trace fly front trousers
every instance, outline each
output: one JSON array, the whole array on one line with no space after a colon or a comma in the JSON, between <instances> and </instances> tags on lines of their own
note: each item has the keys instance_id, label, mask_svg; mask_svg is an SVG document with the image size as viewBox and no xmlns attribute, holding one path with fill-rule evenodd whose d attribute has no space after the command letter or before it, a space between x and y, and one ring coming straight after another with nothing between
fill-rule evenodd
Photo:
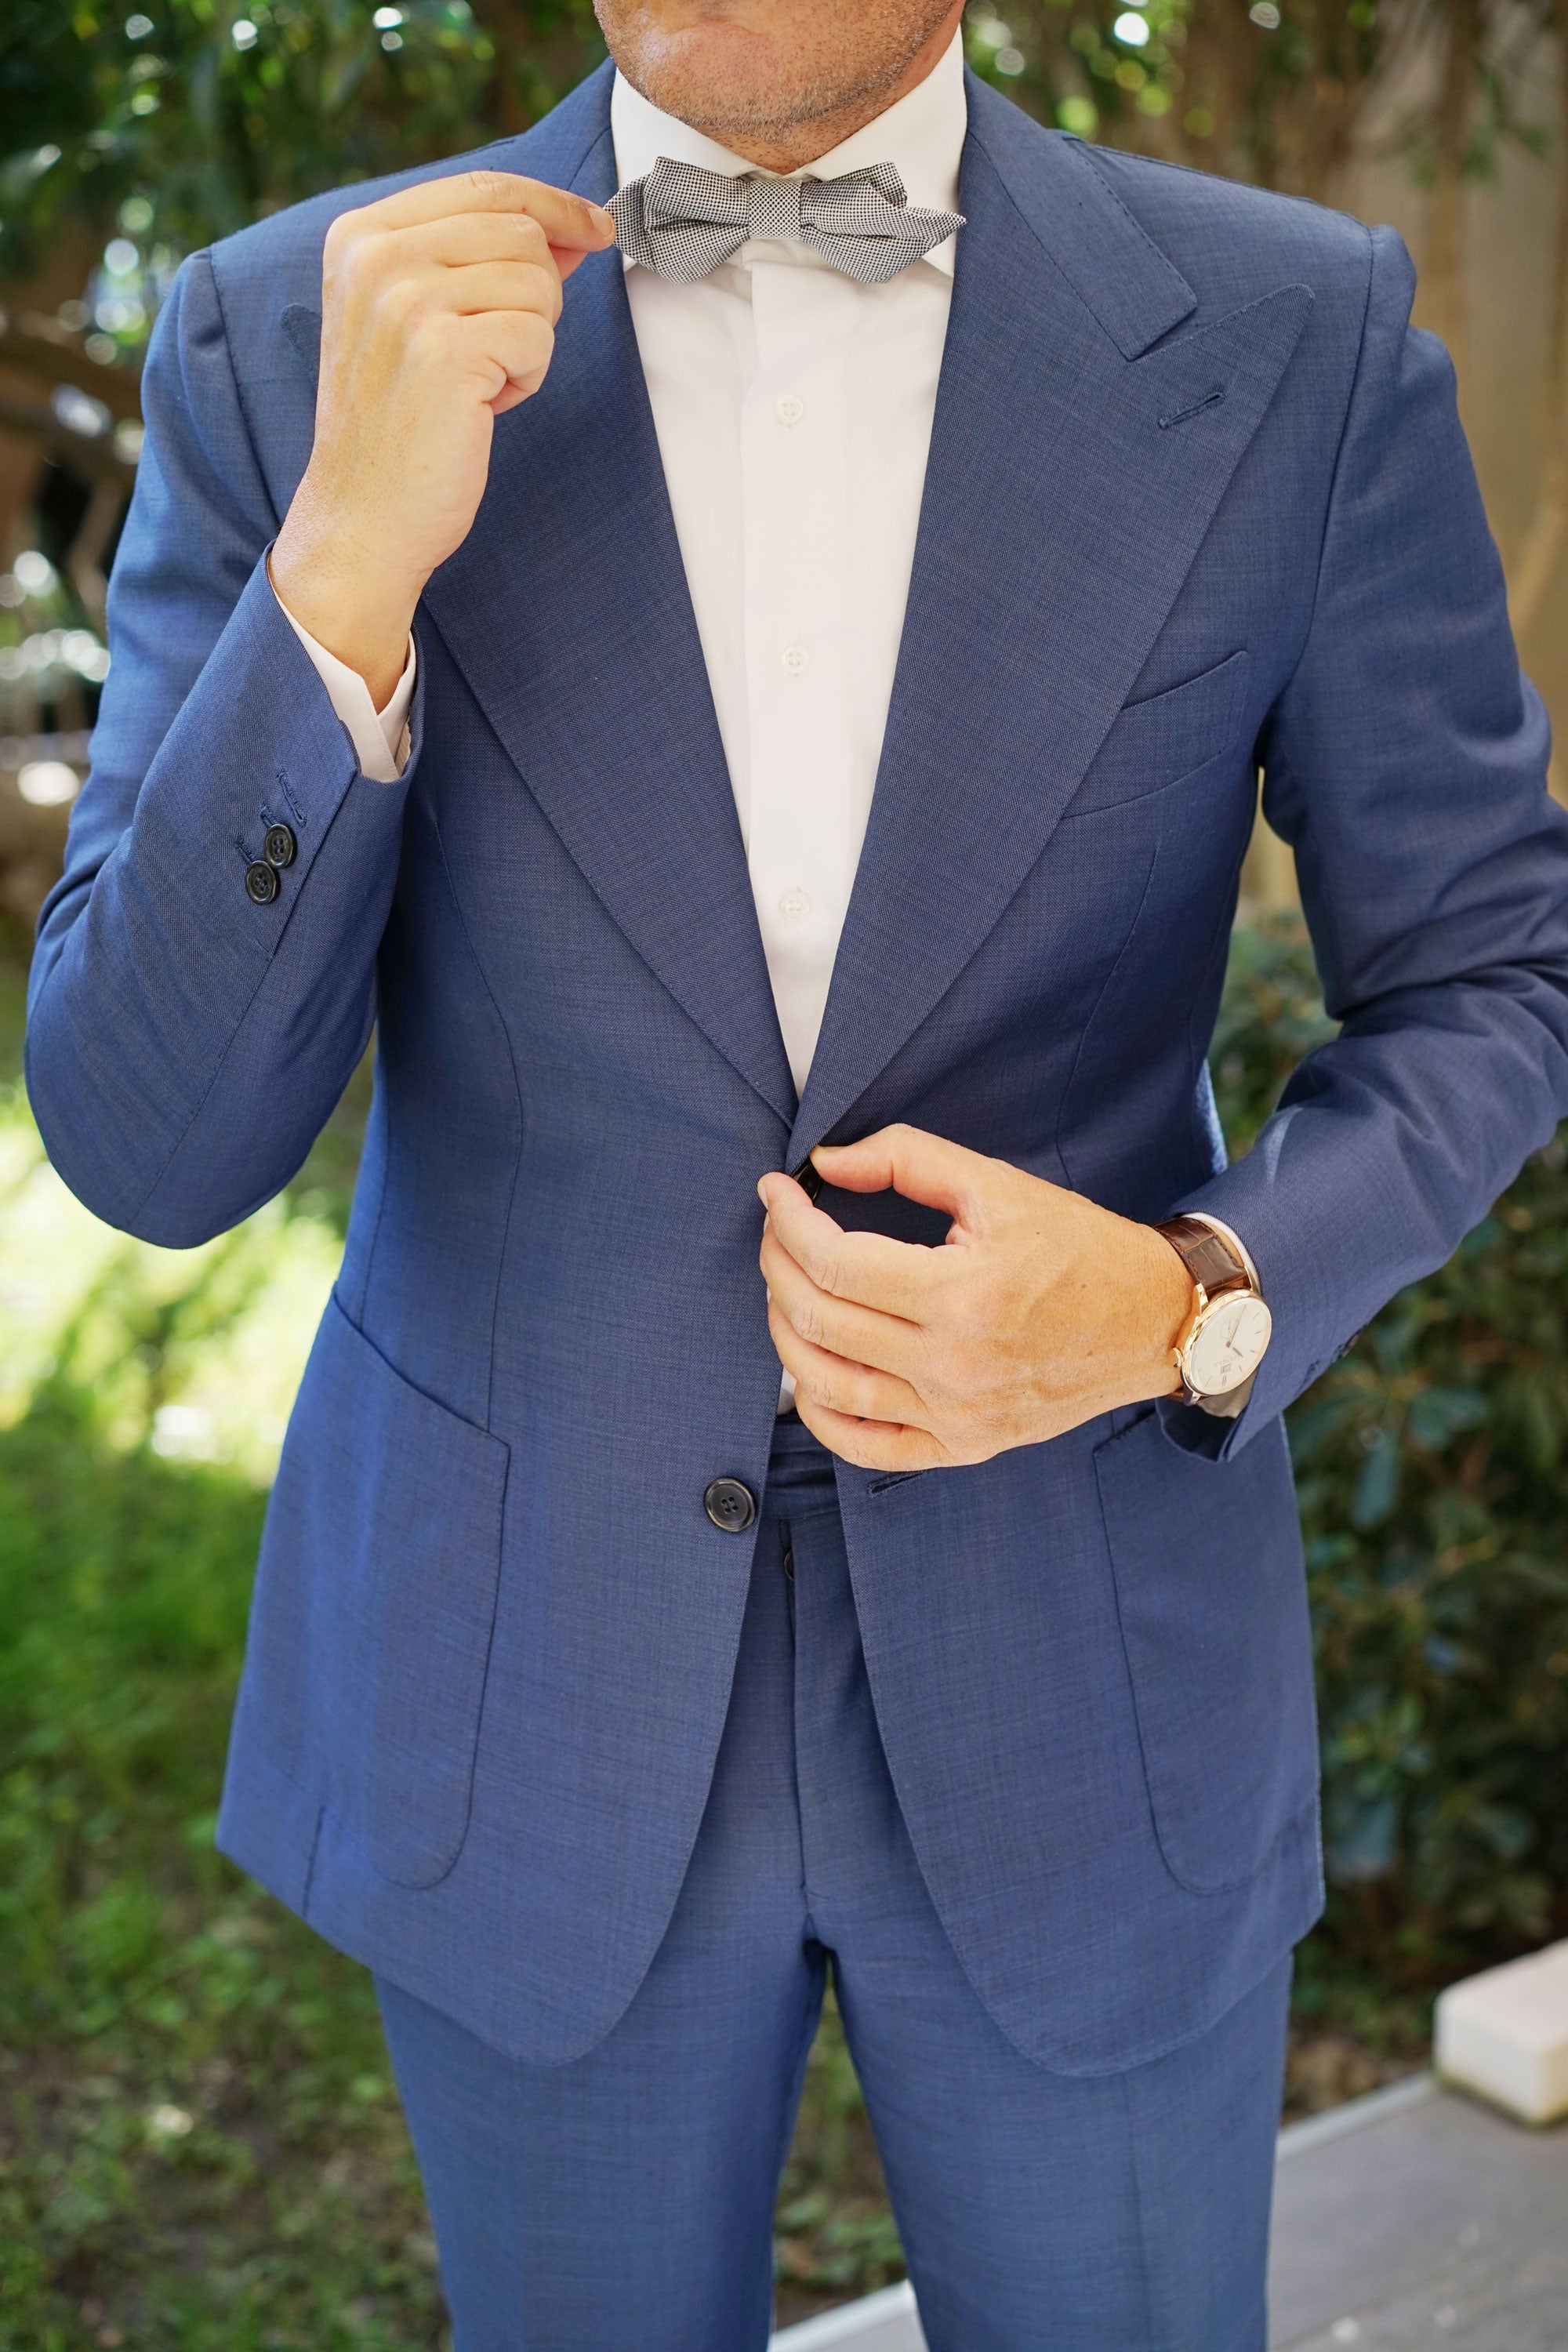
<instances>
[{"instance_id":1,"label":"fly front trousers","mask_svg":"<svg viewBox=\"0 0 1568 2352\"><path fill-rule=\"evenodd\" d=\"M628 2011L587 2055L554 2068L515 2063L384 1979L378 1983L388 2042L432 2209L457 2352L763 2352L772 2322L772 2207L829 1969L879 2148L931 2352L1265 2352L1264 2275L1289 1969L1279 1966L1205 2035L1150 2064L1100 2077L1055 2074L1020 2054L984 2009L960 1967L926 1891L885 1761L860 1643L829 1458L800 1425L781 1424L768 1483L734 1689L706 1813L670 1928ZM985 1837L984 1790L975 1790L975 1837Z\"/></svg>"}]
</instances>

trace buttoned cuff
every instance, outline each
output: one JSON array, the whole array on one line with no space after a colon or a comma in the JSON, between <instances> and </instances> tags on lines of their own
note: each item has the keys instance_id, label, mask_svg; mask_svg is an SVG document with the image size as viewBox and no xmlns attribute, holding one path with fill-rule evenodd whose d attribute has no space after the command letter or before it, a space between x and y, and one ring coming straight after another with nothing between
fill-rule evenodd
<instances>
[{"instance_id":1,"label":"buttoned cuff","mask_svg":"<svg viewBox=\"0 0 1568 2352\"><path fill-rule=\"evenodd\" d=\"M408 717L416 679L416 657L414 639L410 634L404 669L385 707L377 712L364 679L317 642L291 613L274 587L273 594L326 688L333 711L350 737L362 774L373 781L392 783L400 779L410 752Z\"/></svg>"}]
</instances>

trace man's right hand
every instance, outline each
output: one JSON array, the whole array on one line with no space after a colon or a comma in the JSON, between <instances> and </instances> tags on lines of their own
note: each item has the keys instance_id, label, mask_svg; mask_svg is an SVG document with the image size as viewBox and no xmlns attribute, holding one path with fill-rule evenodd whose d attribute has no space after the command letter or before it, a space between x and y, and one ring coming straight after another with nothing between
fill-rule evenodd
<instances>
[{"instance_id":1,"label":"man's right hand","mask_svg":"<svg viewBox=\"0 0 1568 2352\"><path fill-rule=\"evenodd\" d=\"M420 184L335 219L325 239L321 371L312 454L270 556L272 584L290 613L320 644L363 677L377 709L385 706L404 666L409 624L427 578L466 539L486 485L494 418L537 392L550 364L563 280L585 256L615 242L610 214L575 195L517 175L482 170Z\"/></svg>"}]
</instances>

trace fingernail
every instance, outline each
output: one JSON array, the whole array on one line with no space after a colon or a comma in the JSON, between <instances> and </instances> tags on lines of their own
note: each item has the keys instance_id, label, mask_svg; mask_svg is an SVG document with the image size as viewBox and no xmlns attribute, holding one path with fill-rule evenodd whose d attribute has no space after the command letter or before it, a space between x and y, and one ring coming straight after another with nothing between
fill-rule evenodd
<instances>
[{"instance_id":1,"label":"fingernail","mask_svg":"<svg viewBox=\"0 0 1568 2352\"><path fill-rule=\"evenodd\" d=\"M607 230L614 233L616 226L615 217L605 207L595 205L593 209L596 226L602 230Z\"/></svg>"}]
</instances>

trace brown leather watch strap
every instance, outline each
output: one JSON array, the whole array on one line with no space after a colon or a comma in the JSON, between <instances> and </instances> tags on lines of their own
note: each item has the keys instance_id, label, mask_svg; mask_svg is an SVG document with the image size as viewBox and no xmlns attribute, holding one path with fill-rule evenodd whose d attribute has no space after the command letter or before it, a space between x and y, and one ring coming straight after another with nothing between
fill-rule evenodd
<instances>
[{"instance_id":1,"label":"brown leather watch strap","mask_svg":"<svg viewBox=\"0 0 1568 2352\"><path fill-rule=\"evenodd\" d=\"M1251 1290L1252 1285L1248 1271L1223 1235L1201 1219L1185 1215L1162 1222L1154 1227L1174 1248L1196 1285L1211 1298L1238 1288Z\"/></svg>"}]
</instances>

